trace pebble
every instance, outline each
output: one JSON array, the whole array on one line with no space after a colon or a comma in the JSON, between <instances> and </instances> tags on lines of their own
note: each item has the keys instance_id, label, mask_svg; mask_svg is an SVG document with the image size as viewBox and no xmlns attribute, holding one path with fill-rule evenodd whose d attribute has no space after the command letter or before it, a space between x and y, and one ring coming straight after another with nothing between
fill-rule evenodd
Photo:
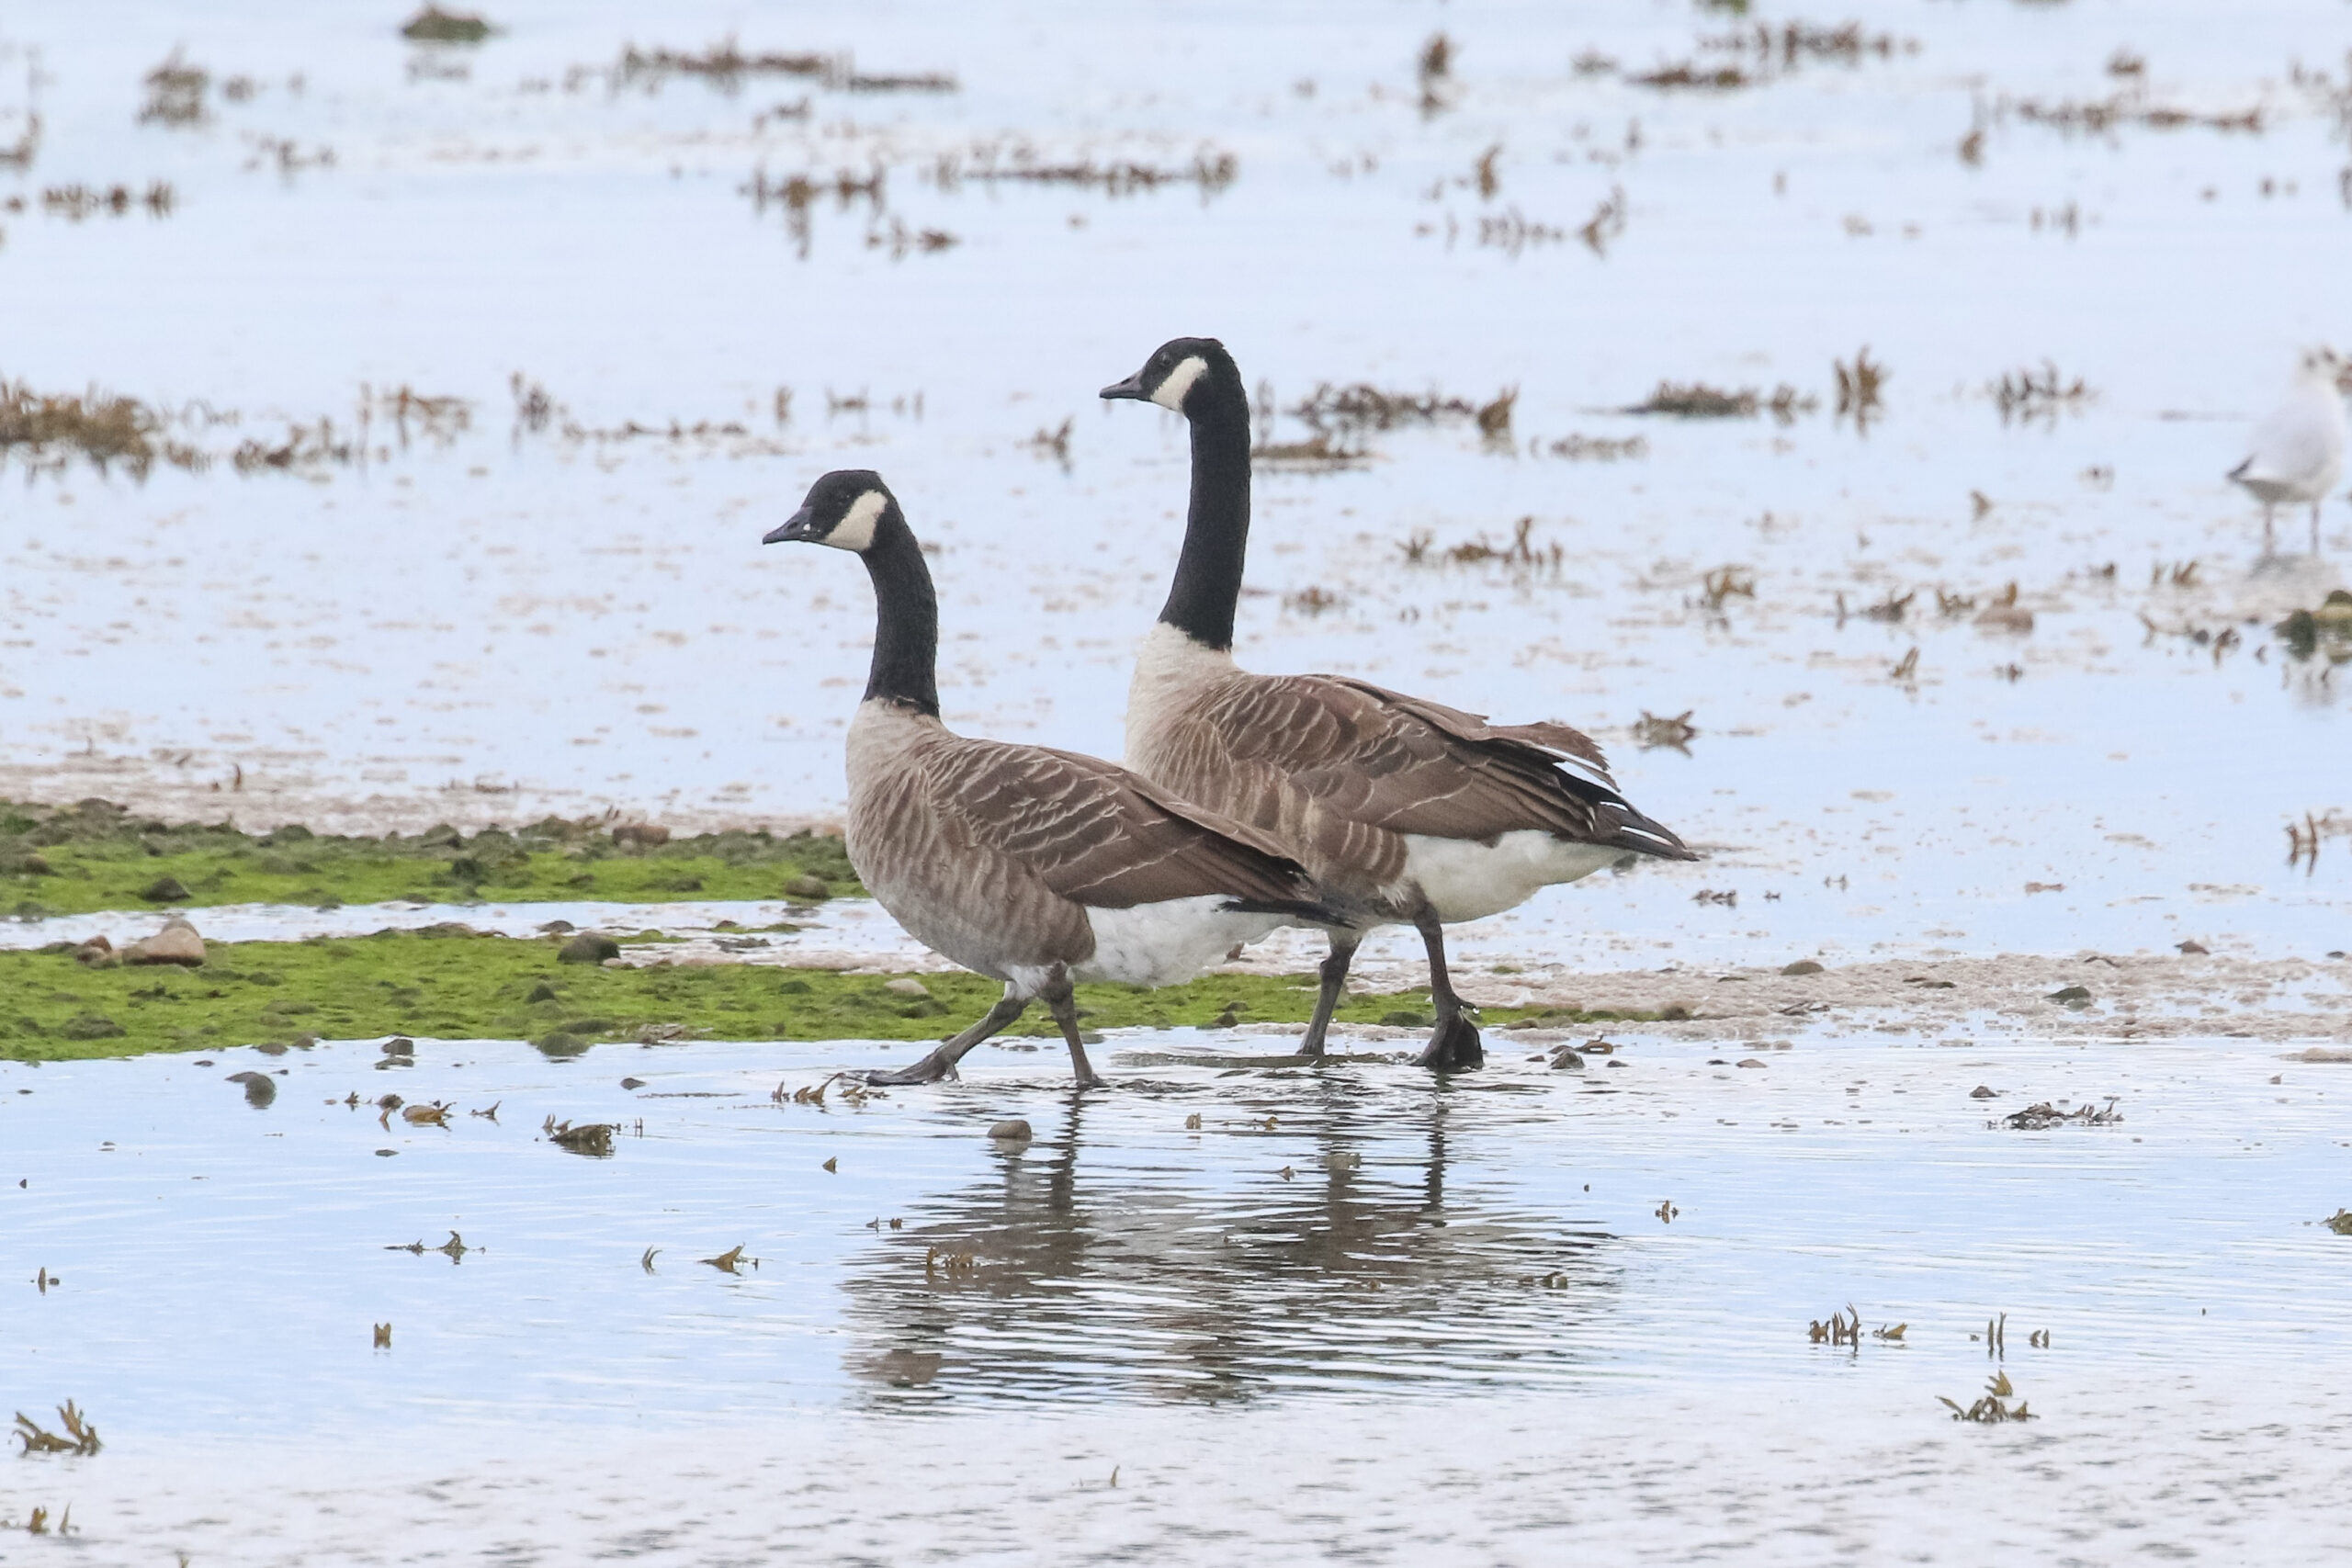
<instances>
[{"instance_id":1,"label":"pebble","mask_svg":"<svg viewBox=\"0 0 2352 1568\"><path fill-rule=\"evenodd\" d=\"M153 903L171 902L187 899L191 897L189 890L176 878L166 875L152 883L139 894L143 900Z\"/></svg>"},{"instance_id":2,"label":"pebble","mask_svg":"<svg viewBox=\"0 0 2352 1568\"><path fill-rule=\"evenodd\" d=\"M119 957L106 936L101 934L91 937L74 950L74 956L77 963L89 967L109 966L119 962Z\"/></svg>"},{"instance_id":3,"label":"pebble","mask_svg":"<svg viewBox=\"0 0 2352 1568\"><path fill-rule=\"evenodd\" d=\"M830 897L830 886L820 878L806 874L793 877L785 883L783 891L791 898L807 901L820 901Z\"/></svg>"},{"instance_id":4,"label":"pebble","mask_svg":"<svg viewBox=\"0 0 2352 1568\"><path fill-rule=\"evenodd\" d=\"M204 942L194 927L187 920L175 917L156 934L130 943L121 951L121 962L130 964L170 964L193 967L204 965L207 954Z\"/></svg>"},{"instance_id":5,"label":"pebble","mask_svg":"<svg viewBox=\"0 0 2352 1568\"><path fill-rule=\"evenodd\" d=\"M1824 966L1815 961L1808 960L1799 960L1783 966L1780 973L1787 976L1800 976L1818 974L1824 972Z\"/></svg>"},{"instance_id":6,"label":"pebble","mask_svg":"<svg viewBox=\"0 0 2352 1568\"><path fill-rule=\"evenodd\" d=\"M593 931L582 931L570 937L559 949L558 957L560 962L575 964L599 964L620 955L620 945L610 937Z\"/></svg>"},{"instance_id":7,"label":"pebble","mask_svg":"<svg viewBox=\"0 0 2352 1568\"><path fill-rule=\"evenodd\" d=\"M919 980L911 977L900 976L885 982L884 989L894 994L912 998L929 998L931 994L927 987Z\"/></svg>"},{"instance_id":8,"label":"pebble","mask_svg":"<svg viewBox=\"0 0 2352 1568\"><path fill-rule=\"evenodd\" d=\"M1032 1127L1024 1119L1008 1119L996 1123L989 1129L989 1136L992 1142L1028 1144L1033 1138Z\"/></svg>"},{"instance_id":9,"label":"pebble","mask_svg":"<svg viewBox=\"0 0 2352 1568\"><path fill-rule=\"evenodd\" d=\"M244 1071L228 1076L227 1081L243 1085L245 1100L254 1108L263 1108L271 1104L277 1096L277 1088L274 1079L266 1074L251 1071Z\"/></svg>"},{"instance_id":10,"label":"pebble","mask_svg":"<svg viewBox=\"0 0 2352 1568\"><path fill-rule=\"evenodd\" d=\"M611 831L611 838L616 845L649 848L665 844L671 837L670 829L653 824L634 823L616 826Z\"/></svg>"}]
</instances>

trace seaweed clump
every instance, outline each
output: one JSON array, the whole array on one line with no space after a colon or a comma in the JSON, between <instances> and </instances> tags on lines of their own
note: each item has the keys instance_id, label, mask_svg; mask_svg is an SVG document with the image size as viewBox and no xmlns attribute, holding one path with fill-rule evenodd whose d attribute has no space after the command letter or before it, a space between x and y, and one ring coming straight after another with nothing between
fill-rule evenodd
<instances>
[{"instance_id":1,"label":"seaweed clump","mask_svg":"<svg viewBox=\"0 0 2352 1568\"><path fill-rule=\"evenodd\" d=\"M105 474L117 463L137 479L144 479L157 460L192 470L203 468L207 460L197 448L165 439L164 416L138 400L93 390L82 395L37 393L23 382L0 380L0 458L18 452L34 469L61 470L78 454Z\"/></svg>"},{"instance_id":2,"label":"seaweed clump","mask_svg":"<svg viewBox=\"0 0 2352 1568\"><path fill-rule=\"evenodd\" d=\"M490 37L493 29L483 17L469 13L444 11L435 5L428 4L401 28L401 36L413 41L437 43L479 43Z\"/></svg>"}]
</instances>

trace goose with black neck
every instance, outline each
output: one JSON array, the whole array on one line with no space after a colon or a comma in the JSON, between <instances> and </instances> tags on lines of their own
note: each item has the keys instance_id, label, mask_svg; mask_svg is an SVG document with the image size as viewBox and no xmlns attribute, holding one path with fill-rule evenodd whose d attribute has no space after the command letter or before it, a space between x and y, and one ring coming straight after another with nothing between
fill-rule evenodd
<instances>
[{"instance_id":1,"label":"goose with black neck","mask_svg":"<svg viewBox=\"0 0 2352 1568\"><path fill-rule=\"evenodd\" d=\"M1137 659L1126 725L1127 763L1160 786L1264 832L1308 868L1322 900L1347 917L1329 930L1330 949L1301 1055L1319 1056L1356 948L1367 930L1390 923L1414 926L1428 953L1435 1028L1419 1061L1442 1072L1482 1064L1480 1034L1448 976L1442 928L1513 908L1545 886L1574 881L1629 855L1695 860L1675 833L1639 812L1618 792L1598 745L1564 723L1509 725L1342 676L1253 674L1233 661L1234 617L1245 568L1250 513L1250 406L1236 363L1216 339L1181 337L1160 346L1135 376L1102 389L1102 397L1151 401L1182 415L1190 425L1192 481L1186 532L1168 599Z\"/></svg>"},{"instance_id":2,"label":"goose with black neck","mask_svg":"<svg viewBox=\"0 0 2352 1568\"><path fill-rule=\"evenodd\" d=\"M852 551L864 559L876 594L876 630L868 682L847 739L847 854L869 892L911 935L956 963L1004 983L1004 995L987 1015L906 1069L869 1076L877 1083L921 1083L953 1077L963 1056L1015 1021L1033 999L1045 1001L1067 1043L1079 1084L1099 1084L1080 1039L1072 985L1085 979L1158 986L1176 983L1281 925L1338 919L1317 899L1305 868L1265 836L1178 798L1119 766L1077 753L957 736L942 722L936 682L937 602L924 555L896 499L875 472L845 469L822 476L790 519L764 536L763 543L809 542Z\"/></svg>"}]
</instances>

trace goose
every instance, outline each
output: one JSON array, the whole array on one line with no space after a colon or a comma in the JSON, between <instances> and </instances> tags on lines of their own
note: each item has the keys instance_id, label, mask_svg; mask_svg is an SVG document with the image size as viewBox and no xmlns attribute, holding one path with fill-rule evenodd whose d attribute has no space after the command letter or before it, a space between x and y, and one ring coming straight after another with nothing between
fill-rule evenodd
<instances>
[{"instance_id":1,"label":"goose","mask_svg":"<svg viewBox=\"0 0 2352 1568\"><path fill-rule=\"evenodd\" d=\"M1099 1085L1080 1039L1072 989L1075 980L1172 985L1281 925L1338 918L1317 901L1305 869L1266 837L1182 800L1121 767L1082 754L958 736L942 723L936 688L937 600L922 549L893 494L874 471L838 470L817 479L798 510L762 542L810 542L854 552L864 559L876 594L877 622L868 682L847 736L847 855L870 893L913 936L952 961L1004 984L1002 998L980 1020L908 1068L872 1076L877 1083L911 1084L954 1077L960 1059L1042 998L1066 1039L1079 1085Z\"/></svg>"},{"instance_id":2,"label":"goose","mask_svg":"<svg viewBox=\"0 0 2352 1568\"><path fill-rule=\"evenodd\" d=\"M1427 948L1435 1027L1419 1063L1442 1071L1481 1065L1483 1046L1446 970L1443 927L1510 909L1547 885L1572 882L1631 854L1695 860L1675 833L1636 811L1616 790L1599 747L1566 724L1492 725L1483 716L1342 676L1255 674L1238 669L1232 655L1235 610L1244 570L1250 502L1250 402L1234 360L1216 339L1182 337L1159 347L1136 375L1102 390L1102 399L1148 400L1182 414L1191 424L1192 479L1188 525L1166 604L1139 650L1126 722L1127 763L1159 785L1268 833L1313 874L1321 899L1348 917L1331 929L1316 1010L1299 1051L1318 1057L1356 948L1369 927L1411 924Z\"/></svg>"},{"instance_id":3,"label":"goose","mask_svg":"<svg viewBox=\"0 0 2352 1568\"><path fill-rule=\"evenodd\" d=\"M2274 544L2274 512L2280 503L2310 503L2312 554L2320 553L2321 504L2342 473L2347 440L2347 422L2342 396L2352 391L2352 366L2330 348L2307 350L2301 357L2287 398L2264 419L2253 433L2250 455L2227 475L2263 503L2267 553Z\"/></svg>"}]
</instances>

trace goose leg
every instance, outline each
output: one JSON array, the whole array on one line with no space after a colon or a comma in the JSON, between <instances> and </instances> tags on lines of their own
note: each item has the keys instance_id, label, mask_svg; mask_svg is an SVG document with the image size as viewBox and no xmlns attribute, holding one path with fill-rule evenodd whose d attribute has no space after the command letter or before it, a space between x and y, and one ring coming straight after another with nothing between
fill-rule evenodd
<instances>
[{"instance_id":1,"label":"goose leg","mask_svg":"<svg viewBox=\"0 0 2352 1568\"><path fill-rule=\"evenodd\" d=\"M2321 553L2320 527L2321 522L2321 502L2314 502L2312 508L2311 525L2312 555L2316 558Z\"/></svg>"},{"instance_id":2,"label":"goose leg","mask_svg":"<svg viewBox=\"0 0 2352 1568\"><path fill-rule=\"evenodd\" d=\"M1004 995L981 1020L947 1041L908 1068L866 1074L866 1081L878 1085L910 1085L934 1082L956 1077L956 1064L973 1049L1014 1021L1025 1010L1027 1001L1014 994L1014 987L1008 984Z\"/></svg>"},{"instance_id":3,"label":"goose leg","mask_svg":"<svg viewBox=\"0 0 2352 1568\"><path fill-rule=\"evenodd\" d=\"M1329 934L1330 953L1319 968L1320 987L1315 1010L1298 1049L1298 1055L1311 1060L1323 1057L1329 1026L1344 988L1344 983L1361 938L1358 932L1333 931Z\"/></svg>"},{"instance_id":4,"label":"goose leg","mask_svg":"<svg viewBox=\"0 0 2352 1568\"><path fill-rule=\"evenodd\" d=\"M1068 1043L1075 1079L1079 1088L1105 1087L1105 1082L1096 1075L1086 1054L1081 1038L1072 987L1067 979L1063 979L1057 988L1041 993Z\"/></svg>"},{"instance_id":5,"label":"goose leg","mask_svg":"<svg viewBox=\"0 0 2352 1568\"><path fill-rule=\"evenodd\" d=\"M2275 552L2275 503L2265 502L2265 555L2267 556Z\"/></svg>"},{"instance_id":6,"label":"goose leg","mask_svg":"<svg viewBox=\"0 0 2352 1568\"><path fill-rule=\"evenodd\" d=\"M1436 1017L1436 1028L1417 1064L1442 1072L1484 1066L1484 1057L1479 1031L1464 1013L1464 1005L1451 987L1444 958L1442 926L1433 912L1426 911L1414 921L1424 941L1430 964L1431 997Z\"/></svg>"}]
</instances>

